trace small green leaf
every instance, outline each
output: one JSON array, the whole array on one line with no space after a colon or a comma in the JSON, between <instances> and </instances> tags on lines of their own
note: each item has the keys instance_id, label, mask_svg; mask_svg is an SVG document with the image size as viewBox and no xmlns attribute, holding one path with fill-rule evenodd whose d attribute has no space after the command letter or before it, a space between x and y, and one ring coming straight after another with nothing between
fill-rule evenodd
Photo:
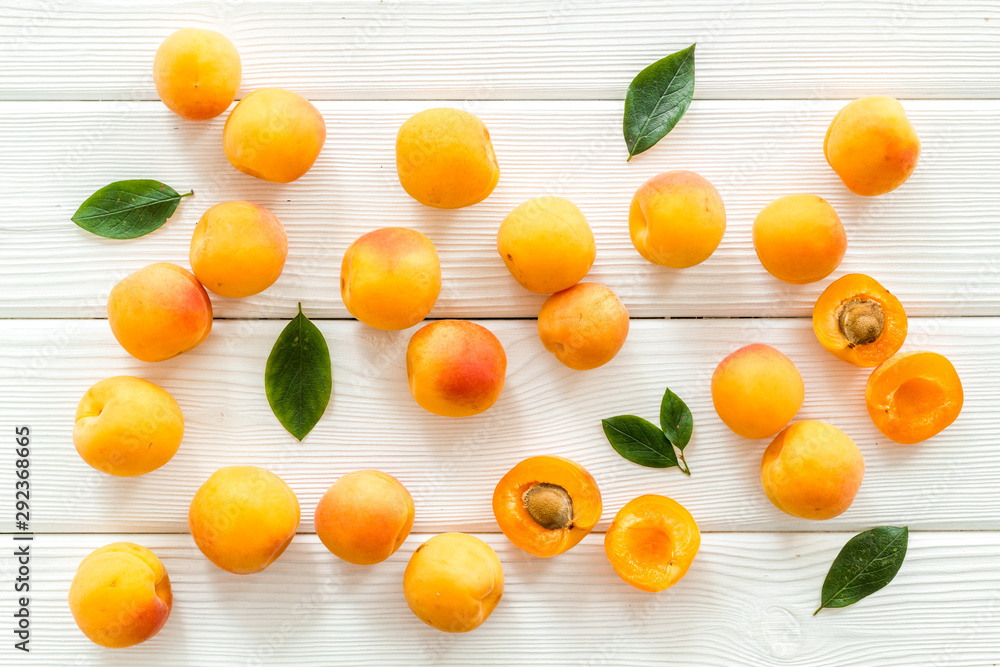
<instances>
[{"instance_id":1,"label":"small green leaf","mask_svg":"<svg viewBox=\"0 0 1000 667\"><path fill-rule=\"evenodd\" d=\"M671 131L687 110L693 98L695 75L695 44L672 54L646 67L633 80L629 86L625 102L623 130L629 154L628 160L650 148Z\"/></svg>"},{"instance_id":2,"label":"small green leaf","mask_svg":"<svg viewBox=\"0 0 1000 667\"><path fill-rule=\"evenodd\" d=\"M832 564L822 587L820 607L815 611L814 615L824 608L837 608L849 606L886 586L895 576L900 568L906 555L908 539L908 527L876 527L852 537L844 546Z\"/></svg>"},{"instance_id":3,"label":"small green leaf","mask_svg":"<svg viewBox=\"0 0 1000 667\"><path fill-rule=\"evenodd\" d=\"M85 230L106 238L119 239L129 239L141 237L161 227L173 214L182 198L193 195L193 191L181 195L170 187L157 181L140 179L114 182L98 190L83 203L72 217L73 222Z\"/></svg>"},{"instance_id":4,"label":"small green leaf","mask_svg":"<svg viewBox=\"0 0 1000 667\"><path fill-rule=\"evenodd\" d=\"M677 465L677 459L673 448L662 431L649 421L632 415L623 415L602 420L603 430L610 443L619 454L633 463L652 468L665 468Z\"/></svg>"},{"instance_id":5,"label":"small green leaf","mask_svg":"<svg viewBox=\"0 0 1000 667\"><path fill-rule=\"evenodd\" d=\"M299 303L299 314L291 320L278 337L266 362L265 375L265 390L272 411L286 430L300 441L310 432L322 416L329 402L332 390L332 373L329 349L321 331L305 317Z\"/></svg>"},{"instance_id":6,"label":"small green leaf","mask_svg":"<svg viewBox=\"0 0 1000 667\"><path fill-rule=\"evenodd\" d=\"M660 415L660 426L669 441L679 450L683 451L690 440L693 430L693 417L691 412L683 401L667 387L661 402Z\"/></svg>"}]
</instances>

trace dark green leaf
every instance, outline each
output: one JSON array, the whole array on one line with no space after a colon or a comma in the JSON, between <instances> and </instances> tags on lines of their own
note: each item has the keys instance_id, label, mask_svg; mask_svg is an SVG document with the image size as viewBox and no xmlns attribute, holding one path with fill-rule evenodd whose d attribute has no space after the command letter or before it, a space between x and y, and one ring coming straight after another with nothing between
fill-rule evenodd
<instances>
[{"instance_id":1,"label":"dark green leaf","mask_svg":"<svg viewBox=\"0 0 1000 667\"><path fill-rule=\"evenodd\" d=\"M886 586L896 575L902 564L906 554L908 539L908 527L876 527L856 535L847 542L834 561L822 587L821 604L814 615L824 608L836 608L849 606Z\"/></svg>"},{"instance_id":2,"label":"dark green leaf","mask_svg":"<svg viewBox=\"0 0 1000 667\"><path fill-rule=\"evenodd\" d=\"M687 110L693 98L695 75L695 44L668 56L643 69L631 82L626 96L623 129L630 159L652 147L664 136L671 131Z\"/></svg>"},{"instance_id":3,"label":"dark green leaf","mask_svg":"<svg viewBox=\"0 0 1000 667\"><path fill-rule=\"evenodd\" d=\"M323 415L330 399L332 388L332 375L330 355L326 341L317 327L305 317L299 303L299 314L291 320L278 337L267 360L265 372L265 386L267 398L273 412L285 429L300 441L309 433Z\"/></svg>"},{"instance_id":4,"label":"dark green leaf","mask_svg":"<svg viewBox=\"0 0 1000 667\"><path fill-rule=\"evenodd\" d=\"M678 449L682 451L689 442L693 431L693 418L691 412L683 401L667 387L661 402L660 415L660 422L661 428L669 441Z\"/></svg>"},{"instance_id":5,"label":"dark green leaf","mask_svg":"<svg viewBox=\"0 0 1000 667\"><path fill-rule=\"evenodd\" d=\"M602 420L603 429L610 443L619 454L628 460L643 466L655 468L665 468L677 465L677 459L673 448L662 431L649 421L632 415L623 415Z\"/></svg>"},{"instance_id":6,"label":"dark green leaf","mask_svg":"<svg viewBox=\"0 0 1000 667\"><path fill-rule=\"evenodd\" d=\"M115 239L130 239L143 236L161 227L175 211L181 199L194 193L180 194L170 187L157 181L140 179L114 182L98 190L83 203L71 218L81 228L100 236Z\"/></svg>"}]
</instances>

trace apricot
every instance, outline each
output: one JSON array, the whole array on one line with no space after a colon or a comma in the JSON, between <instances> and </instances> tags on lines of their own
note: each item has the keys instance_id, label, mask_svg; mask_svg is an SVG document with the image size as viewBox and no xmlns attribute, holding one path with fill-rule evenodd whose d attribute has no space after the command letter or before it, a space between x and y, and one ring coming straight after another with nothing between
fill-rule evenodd
<instances>
[{"instance_id":1,"label":"apricot","mask_svg":"<svg viewBox=\"0 0 1000 667\"><path fill-rule=\"evenodd\" d=\"M638 589L649 592L660 592L673 586L686 574L700 547L700 531L692 515L681 505L672 499L658 495L643 495L630 501L617 513L605 535L605 552L615 571L624 581Z\"/></svg>"},{"instance_id":2,"label":"apricot","mask_svg":"<svg viewBox=\"0 0 1000 667\"><path fill-rule=\"evenodd\" d=\"M360 321L374 328L386 330L401 330L416 325L429 314L435 303L441 289L441 270L437 251L428 237L418 231L401 227L390 227L376 230L362 235L349 246L342 261L340 282L342 299L349 312Z\"/></svg>"},{"instance_id":3,"label":"apricot","mask_svg":"<svg viewBox=\"0 0 1000 667\"><path fill-rule=\"evenodd\" d=\"M157 263L142 268L119 281L111 291L107 303L108 320L113 334L126 351L139 360L150 362L161 361L172 358L197 346L210 334L213 321L212 304L205 289L193 274L181 267L171 263Z\"/></svg>"},{"instance_id":4,"label":"apricot","mask_svg":"<svg viewBox=\"0 0 1000 667\"><path fill-rule=\"evenodd\" d=\"M193 28L184 28L173 33L162 42L154 58L153 73L154 83L159 97L170 110L186 120L204 120L216 117L226 110L233 101L239 89L241 80L241 63L239 54L230 40L218 32Z\"/></svg>"},{"instance_id":5,"label":"apricot","mask_svg":"<svg viewBox=\"0 0 1000 667\"><path fill-rule=\"evenodd\" d=\"M220 568L236 574L251 574L264 570L282 554L295 535L300 519L300 507L295 494L283 480L269 471L253 466L232 466L220 468L199 488L191 502L188 515L189 528L197 546L208 559Z\"/></svg>"},{"instance_id":6,"label":"apricot","mask_svg":"<svg viewBox=\"0 0 1000 667\"><path fill-rule=\"evenodd\" d=\"M478 537L462 533L445 533L430 538L415 550L404 573L404 595L409 607L420 620L442 632L461 633L476 629L490 616L502 597L504 584L503 570L496 552Z\"/></svg>"},{"instance_id":7,"label":"apricot","mask_svg":"<svg viewBox=\"0 0 1000 667\"><path fill-rule=\"evenodd\" d=\"M913 351L896 355L878 366L869 377L866 388L866 406L871 419L882 434L899 444L914 444L933 437L953 423L960 413L964 402L964 395L961 381L952 363L940 354L924 351Z\"/></svg>"},{"instance_id":8,"label":"apricot","mask_svg":"<svg viewBox=\"0 0 1000 667\"><path fill-rule=\"evenodd\" d=\"M765 206L757 216L753 224L753 244L760 262L771 275L789 284L804 284L818 281L832 273L841 263L847 248L847 240L845 230L834 208L823 198L809 194L795 194L782 197Z\"/></svg>"},{"instance_id":9,"label":"apricot","mask_svg":"<svg viewBox=\"0 0 1000 667\"><path fill-rule=\"evenodd\" d=\"M852 503L861 485L864 476L865 466L861 451L849 436L836 427L819 421L807 420L789 425L770 443L763 455L761 466L761 480L765 493L775 506L791 516L814 520L823 520L835 517L847 510Z\"/></svg>"},{"instance_id":10,"label":"apricot","mask_svg":"<svg viewBox=\"0 0 1000 667\"><path fill-rule=\"evenodd\" d=\"M318 157L326 140L326 125L321 113L305 98L293 92L277 88L267 88L255 91L244 97L230 113L223 128L223 144L225 153L231 164L239 171L266 181L284 183L295 181L309 171Z\"/></svg>"},{"instance_id":11,"label":"apricot","mask_svg":"<svg viewBox=\"0 0 1000 667\"><path fill-rule=\"evenodd\" d=\"M521 461L500 480L494 491L492 505L498 525L510 541L523 550L538 557L550 557L564 552L576 545L590 532L601 518L602 504L600 492L594 477L579 464L563 457L547 456L536 456Z\"/></svg>"},{"instance_id":12,"label":"apricot","mask_svg":"<svg viewBox=\"0 0 1000 667\"><path fill-rule=\"evenodd\" d=\"M643 258L652 263L676 269L688 268L707 260L720 244L726 229L726 216L723 202L718 192L710 182L695 172L683 170L675 170L656 175L641 185L634 194L629 211L629 230L633 245Z\"/></svg>"},{"instance_id":13,"label":"apricot","mask_svg":"<svg viewBox=\"0 0 1000 667\"><path fill-rule=\"evenodd\" d=\"M506 354L499 340L486 328L473 322L454 320L442 320L426 325L413 334L407 346L406 363L410 393L421 407L434 414L453 417L471 416L485 411L498 400L504 384L506 368Z\"/></svg>"},{"instance_id":14,"label":"apricot","mask_svg":"<svg viewBox=\"0 0 1000 667\"><path fill-rule=\"evenodd\" d=\"M281 222L267 209L246 201L230 201L214 205L204 213L195 228L190 245L190 261L194 274L207 289L220 296L240 298L257 294L271 286L282 273L288 250L287 235Z\"/></svg>"},{"instance_id":15,"label":"apricot","mask_svg":"<svg viewBox=\"0 0 1000 667\"><path fill-rule=\"evenodd\" d=\"M148 381L130 376L117 376L96 382L83 396L77 407L73 432L73 442L82 459L93 468L112 475L127 477L145 474L162 466L172 458L179 448L184 433L184 420L179 405L167 391Z\"/></svg>"},{"instance_id":16,"label":"apricot","mask_svg":"<svg viewBox=\"0 0 1000 667\"><path fill-rule=\"evenodd\" d=\"M596 245L592 231L582 212L570 201L561 197L543 196L526 201L514 209L501 223L497 237L497 248L509 271L521 286L530 291L542 294L551 294L568 288L579 282L590 271L596 256Z\"/></svg>"},{"instance_id":17,"label":"apricot","mask_svg":"<svg viewBox=\"0 0 1000 667\"><path fill-rule=\"evenodd\" d=\"M711 382L711 390L714 406L721 420L735 433L745 438L756 439L774 436L794 417L804 402L804 382L794 363L777 349L765 344L751 344L736 350L721 361L714 371Z\"/></svg>"},{"instance_id":18,"label":"apricot","mask_svg":"<svg viewBox=\"0 0 1000 667\"><path fill-rule=\"evenodd\" d=\"M577 370L588 370L602 366L614 358L625 342L629 329L629 316L625 307L614 292L603 285L595 283L581 283L549 296L543 304L537 322L538 335L546 349L554 354L559 361L568 367Z\"/></svg>"},{"instance_id":19,"label":"apricot","mask_svg":"<svg viewBox=\"0 0 1000 667\"><path fill-rule=\"evenodd\" d=\"M487 198L498 184L499 168L488 130L483 122L473 114L454 108L434 108L419 112L404 122L398 132L396 142L396 163L399 180L403 188L412 198L425 205L437 208L452 209L473 205Z\"/></svg>"},{"instance_id":20,"label":"apricot","mask_svg":"<svg viewBox=\"0 0 1000 667\"><path fill-rule=\"evenodd\" d=\"M901 348L907 333L907 318L902 305L897 298L871 277L861 274L847 274L832 282L819 297L814 307L812 318L814 332L822 346L836 357L856 366L873 368L891 357Z\"/></svg>"},{"instance_id":21,"label":"apricot","mask_svg":"<svg viewBox=\"0 0 1000 667\"><path fill-rule=\"evenodd\" d=\"M900 103L895 98L884 96L870 96L855 100L840 110L831 122L824 141L824 153L828 163L852 192L865 196L876 196L895 190L907 180L916 167L920 153L920 142Z\"/></svg>"},{"instance_id":22,"label":"apricot","mask_svg":"<svg viewBox=\"0 0 1000 667\"><path fill-rule=\"evenodd\" d=\"M382 562L398 550L410 532L414 519L414 502L408 490L393 476L376 470L364 470L346 474L335 482L322 497L315 510L314 525L317 534L325 546L335 555L353 564L366 565Z\"/></svg>"},{"instance_id":23,"label":"apricot","mask_svg":"<svg viewBox=\"0 0 1000 667\"><path fill-rule=\"evenodd\" d=\"M134 543L118 542L96 549L82 560L71 582L68 597L69 607L76 623L85 636L97 645L108 648L124 648L144 642L158 633L165 624L171 612L172 596L170 581L164 566L152 551Z\"/></svg>"}]
</instances>

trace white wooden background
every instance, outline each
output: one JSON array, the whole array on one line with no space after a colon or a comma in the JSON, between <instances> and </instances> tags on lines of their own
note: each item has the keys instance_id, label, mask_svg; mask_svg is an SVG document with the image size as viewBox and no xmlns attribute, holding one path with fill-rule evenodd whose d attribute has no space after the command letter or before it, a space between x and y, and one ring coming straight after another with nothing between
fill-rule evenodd
<instances>
[{"instance_id":1,"label":"white wooden background","mask_svg":"<svg viewBox=\"0 0 1000 667\"><path fill-rule=\"evenodd\" d=\"M13 426L32 428L32 653L14 651L11 537L0 537L0 664L65 665L432 665L988 665L1000 663L1000 459L997 455L1000 328L1000 4L991 1L609 0L408 1L0 0L0 415L1 527L13 528ZM931 348L952 358L966 386L966 409L948 431L921 446L901 447L881 438L863 409L865 371L842 364L817 345L807 315L825 283L792 288L766 275L753 254L749 227L758 209L777 196L803 190L832 201L846 224L850 247L838 273L869 272L900 297L911 317L907 349ZM441 254L445 286L432 316L477 318L499 335L509 354L508 385L495 408L475 418L451 421L422 412L407 394L403 357L409 332L380 333L348 319L336 285L342 252L362 232L386 225L411 225L429 234ZM160 364L139 363L120 350L103 318L106 295L118 278L154 260L186 264L188 240L201 211L219 201L244 198L269 207L285 223L291 241L283 278L264 294L241 301L214 297L217 320L209 340L192 352ZM800 418L826 419L846 430L865 452L867 477L852 509L832 521L813 523L785 516L766 501L756 476L764 443L740 440L721 424L711 406L707 380L727 352L754 341L773 343L796 360L808 388ZM328 122L328 142L313 171L293 185L273 185L239 174L226 163L219 138L224 117L200 125L179 120L157 101L149 72L156 47L173 30L193 24L229 34L243 57L243 94L263 86L284 86L314 99ZM582 374L561 367L538 342L533 319L542 299L518 288L495 253L494 234L502 216L525 198L545 193L566 195L583 209L598 236L598 258L591 276L617 290L636 319L621 355L604 368ZM271 569L247 578L222 572L201 556L186 531L186 507L196 487L220 465L259 464L283 475L304 507L301 533ZM137 479L109 478L83 464L70 443L74 406L93 381L129 372L162 384L180 401L188 424L184 445L167 467ZM174 613L158 637L132 650L100 650L75 628L65 599L78 560L98 546L123 538L149 546L164 560L175 590ZM481 205L458 211L432 211L407 198L395 178L393 146L396 127L410 114L442 103L479 113L491 130L503 177L493 195ZM516 462L538 452L570 456L594 472L605 497L605 519L579 547L555 559L534 559L508 544L491 517L490 499L495 482ZM401 595L401 575L413 547L443 529L477 532L500 552L508 582L503 601L487 624L467 636L442 635L413 618ZM648 176L672 168L695 169L716 184L726 203L730 226L719 250L703 265L678 273L642 261L629 242L625 215L632 192ZM396 556L377 567L351 566L330 556L312 532L311 515L318 497L340 474L369 466L397 474L417 499L415 532ZM822 158L822 136L833 114L848 100L868 93L899 96L924 144L920 166L901 190L874 200L849 194ZM601 532L627 499L650 492L667 494L689 507L703 529L703 547L686 579L665 594L644 594L620 582L603 555ZM268 410L262 380L266 353L299 299L331 343L335 395L323 421L302 444L285 434ZM697 41L697 97L674 133L628 165L620 128L623 91L643 65ZM113 242L84 233L68 219L83 198L112 179L150 177L196 192L161 230L137 241ZM884 524L911 526L910 554L893 584L853 607L812 616L828 565L851 533ZM659 395L667 384L689 402L697 428L687 454L694 476L635 467L619 458L602 437L599 418L629 411L655 418Z\"/></svg>"}]
</instances>

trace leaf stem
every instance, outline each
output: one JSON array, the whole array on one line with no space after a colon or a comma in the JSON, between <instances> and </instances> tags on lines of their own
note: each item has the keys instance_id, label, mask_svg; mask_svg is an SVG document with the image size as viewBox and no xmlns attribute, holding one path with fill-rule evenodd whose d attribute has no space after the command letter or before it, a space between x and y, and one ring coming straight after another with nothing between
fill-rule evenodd
<instances>
[{"instance_id":1,"label":"leaf stem","mask_svg":"<svg viewBox=\"0 0 1000 667\"><path fill-rule=\"evenodd\" d=\"M681 472L688 476L692 476L690 470L682 452L679 450L677 454L678 460L677 466Z\"/></svg>"},{"instance_id":2,"label":"leaf stem","mask_svg":"<svg viewBox=\"0 0 1000 667\"><path fill-rule=\"evenodd\" d=\"M190 192L186 193L179 194L179 198L189 197L194 195L194 191L192 189Z\"/></svg>"}]
</instances>

